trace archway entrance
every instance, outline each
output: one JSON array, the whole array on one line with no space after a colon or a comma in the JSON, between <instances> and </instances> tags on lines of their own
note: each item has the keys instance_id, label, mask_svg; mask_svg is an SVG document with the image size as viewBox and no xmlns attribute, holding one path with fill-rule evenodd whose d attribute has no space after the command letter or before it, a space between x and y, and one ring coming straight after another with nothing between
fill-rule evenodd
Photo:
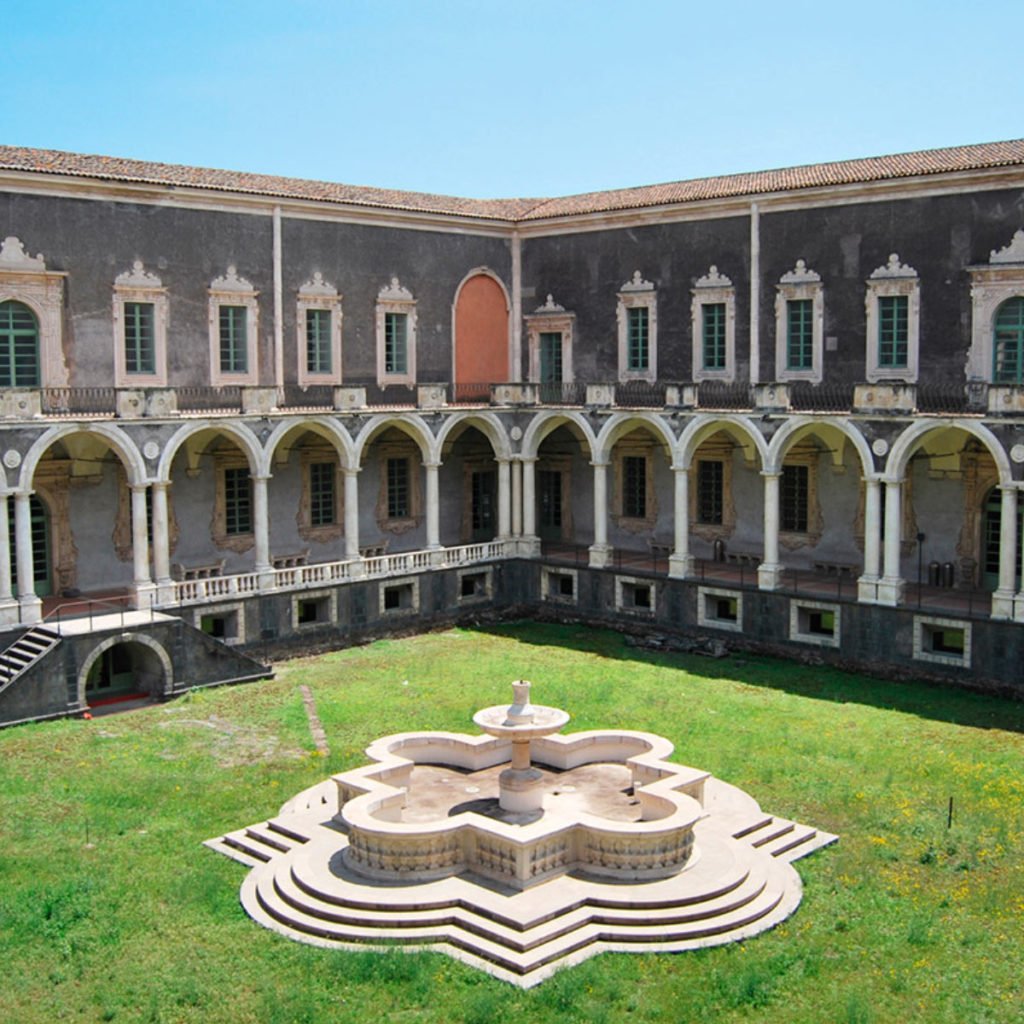
<instances>
[{"instance_id":1,"label":"archway entrance","mask_svg":"<svg viewBox=\"0 0 1024 1024\"><path fill-rule=\"evenodd\" d=\"M85 678L85 700L91 706L101 705L134 698L156 697L165 689L165 668L156 650L148 645L134 641L124 641L103 646L89 667Z\"/></svg>"}]
</instances>

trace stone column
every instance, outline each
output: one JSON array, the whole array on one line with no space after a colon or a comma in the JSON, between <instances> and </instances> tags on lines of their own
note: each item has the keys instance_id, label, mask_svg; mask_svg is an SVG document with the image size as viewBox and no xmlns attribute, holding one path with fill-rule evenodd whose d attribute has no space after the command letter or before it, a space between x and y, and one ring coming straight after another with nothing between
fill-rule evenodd
<instances>
[{"instance_id":1,"label":"stone column","mask_svg":"<svg viewBox=\"0 0 1024 1024\"><path fill-rule=\"evenodd\" d=\"M30 492L18 492L15 496L15 525L17 588L21 622L25 624L33 624L41 621L42 601L35 593L31 520Z\"/></svg>"},{"instance_id":2,"label":"stone column","mask_svg":"<svg viewBox=\"0 0 1024 1024\"><path fill-rule=\"evenodd\" d=\"M669 561L669 576L679 578L685 578L693 574L693 561L689 551L689 469L684 467L673 466L674 480L674 549Z\"/></svg>"},{"instance_id":3,"label":"stone column","mask_svg":"<svg viewBox=\"0 0 1024 1024\"><path fill-rule=\"evenodd\" d=\"M1016 488L1012 486L1002 486L1001 491L999 569L998 586L992 596L991 617L995 619L1012 619L1014 615L1014 601L1017 589L1016 580L1017 524L1018 497Z\"/></svg>"},{"instance_id":4,"label":"stone column","mask_svg":"<svg viewBox=\"0 0 1024 1024\"><path fill-rule=\"evenodd\" d=\"M901 604L905 583L900 574L902 511L901 505L902 491L902 481L886 481L885 497L885 527L883 575L878 584L878 604L894 606Z\"/></svg>"},{"instance_id":5,"label":"stone column","mask_svg":"<svg viewBox=\"0 0 1024 1024\"><path fill-rule=\"evenodd\" d=\"M439 562L441 557L440 533L439 522L440 517L439 498L439 462L423 462L426 478L426 522L427 548L436 554L432 556L432 561Z\"/></svg>"},{"instance_id":6,"label":"stone column","mask_svg":"<svg viewBox=\"0 0 1024 1024\"><path fill-rule=\"evenodd\" d=\"M273 586L272 565L270 559L269 534L268 487L269 476L259 476L251 475L253 502L253 522L255 549L255 572L260 575L259 585L261 589Z\"/></svg>"},{"instance_id":7,"label":"stone column","mask_svg":"<svg viewBox=\"0 0 1024 1024\"><path fill-rule=\"evenodd\" d=\"M343 501L344 505L344 535L345 559L355 559L360 557L359 542L359 494L358 479L359 469L344 467L342 471L344 479Z\"/></svg>"},{"instance_id":8,"label":"stone column","mask_svg":"<svg viewBox=\"0 0 1024 1024\"><path fill-rule=\"evenodd\" d=\"M540 554L540 540L537 534L536 521L536 491L535 486L537 457L523 457L521 461L522 465L522 502L523 524L522 539L520 543L520 553L527 557L534 557Z\"/></svg>"},{"instance_id":9,"label":"stone column","mask_svg":"<svg viewBox=\"0 0 1024 1024\"><path fill-rule=\"evenodd\" d=\"M509 459L499 459L498 464L498 540L508 540L511 534L511 468Z\"/></svg>"},{"instance_id":10,"label":"stone column","mask_svg":"<svg viewBox=\"0 0 1024 1024\"><path fill-rule=\"evenodd\" d=\"M520 537L523 531L522 484L522 464L520 460L514 459L511 464L511 497L512 507L511 512L512 536L516 538Z\"/></svg>"},{"instance_id":11,"label":"stone column","mask_svg":"<svg viewBox=\"0 0 1024 1024\"><path fill-rule=\"evenodd\" d=\"M863 572L858 581L858 600L862 603L877 603L877 590L879 581L881 518L881 485L879 479L865 478L864 548L864 563Z\"/></svg>"},{"instance_id":12,"label":"stone column","mask_svg":"<svg viewBox=\"0 0 1024 1024\"><path fill-rule=\"evenodd\" d=\"M589 549L590 553L589 566L594 567L605 567L611 563L612 550L607 540L608 509L607 484L608 461L590 463L593 467L594 507L594 542Z\"/></svg>"},{"instance_id":13,"label":"stone column","mask_svg":"<svg viewBox=\"0 0 1024 1024\"><path fill-rule=\"evenodd\" d=\"M764 550L763 561L758 570L758 585L760 589L775 590L780 586L783 566L779 563L779 532L780 514L779 497L781 473L777 471L763 471L762 475L764 482Z\"/></svg>"},{"instance_id":14,"label":"stone column","mask_svg":"<svg viewBox=\"0 0 1024 1024\"><path fill-rule=\"evenodd\" d=\"M149 566L149 544L147 526L147 506L146 497L147 487L143 484L134 484L130 486L131 498L132 545L133 553L133 581L134 603L136 608L148 607L153 603L154 589Z\"/></svg>"},{"instance_id":15,"label":"stone column","mask_svg":"<svg viewBox=\"0 0 1024 1024\"><path fill-rule=\"evenodd\" d=\"M8 506L8 495L4 492L0 497L0 625L17 624L19 616L18 603L14 596L12 588L10 538Z\"/></svg>"},{"instance_id":16,"label":"stone column","mask_svg":"<svg viewBox=\"0 0 1024 1024\"><path fill-rule=\"evenodd\" d=\"M158 603L169 603L173 601L173 582L171 577L170 556L170 534L168 500L169 482L153 482L152 487L153 547L153 563L156 580Z\"/></svg>"}]
</instances>

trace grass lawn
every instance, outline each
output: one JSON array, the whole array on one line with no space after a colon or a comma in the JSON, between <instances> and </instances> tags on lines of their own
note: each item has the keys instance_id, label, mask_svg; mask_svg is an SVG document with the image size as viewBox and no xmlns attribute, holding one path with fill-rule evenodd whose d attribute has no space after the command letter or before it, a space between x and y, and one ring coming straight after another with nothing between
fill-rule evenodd
<instances>
[{"instance_id":1,"label":"grass lawn","mask_svg":"<svg viewBox=\"0 0 1024 1024\"><path fill-rule=\"evenodd\" d=\"M600 1022L607 1021L1024 1022L1024 704L914 684L896 684L753 656L714 660L637 651L612 632L530 624L485 631L455 630L282 663L275 681L193 694L170 704L99 719L24 726L0 732L0 965L0 1021L228 1022L262 1024L334 1021ZM237 903L244 868L200 846L202 840L274 814L286 798L329 774L363 763L362 749L377 736L419 727L472 732L471 713L483 706L506 701L515 678L530 678L537 702L564 707L574 716L567 730L621 726L658 732L676 743L676 758L747 789L766 810L840 834L840 843L796 864L805 884L804 903L785 925L743 944L678 955L603 954L524 993L438 954L330 952L290 942L250 922ZM316 754L298 688L311 685L332 751L328 758Z\"/></svg>"}]
</instances>

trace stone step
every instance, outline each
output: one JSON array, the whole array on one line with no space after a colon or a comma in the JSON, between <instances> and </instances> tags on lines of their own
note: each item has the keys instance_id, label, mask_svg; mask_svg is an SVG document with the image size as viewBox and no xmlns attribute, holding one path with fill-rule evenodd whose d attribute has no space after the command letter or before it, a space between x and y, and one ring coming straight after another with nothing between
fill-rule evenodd
<instances>
[{"instance_id":1,"label":"stone step","mask_svg":"<svg viewBox=\"0 0 1024 1024\"><path fill-rule=\"evenodd\" d=\"M217 837L217 838L204 841L203 845L210 849L250 868L257 867L267 862L260 859L241 848L226 841L225 837Z\"/></svg>"},{"instance_id":2,"label":"stone step","mask_svg":"<svg viewBox=\"0 0 1024 1024\"><path fill-rule=\"evenodd\" d=\"M743 837L744 841L758 849L767 847L792 833L796 826L795 822L785 819L775 817L767 824L756 830L750 831Z\"/></svg>"},{"instance_id":3,"label":"stone step","mask_svg":"<svg viewBox=\"0 0 1024 1024\"><path fill-rule=\"evenodd\" d=\"M810 829L808 834L798 843L789 844L783 850L773 851L774 856L791 863L838 841L837 835L818 830Z\"/></svg>"}]
</instances>

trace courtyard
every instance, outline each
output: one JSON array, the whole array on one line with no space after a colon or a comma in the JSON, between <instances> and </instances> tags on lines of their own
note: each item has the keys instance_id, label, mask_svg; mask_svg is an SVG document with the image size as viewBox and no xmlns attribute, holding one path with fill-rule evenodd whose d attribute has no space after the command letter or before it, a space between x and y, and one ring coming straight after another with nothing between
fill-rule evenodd
<instances>
[{"instance_id":1,"label":"courtyard","mask_svg":"<svg viewBox=\"0 0 1024 1024\"><path fill-rule=\"evenodd\" d=\"M1024 831L1024 704L912 682L894 683L745 654L711 659L638 650L618 634L569 625L516 624L491 630L450 630L279 663L274 681L200 692L126 714L25 726L0 733L5 780L0 801L0 953L6 966L0 1019L28 1023L46 1020L194 1022L411 1021L837 1021L858 1024L895 1020L1000 1022L1022 1019L1022 835ZM523 992L438 954L349 952L302 947L254 925L237 903L244 868L202 848L204 838L274 813L289 796L331 775L365 763L364 748L378 736L406 729L469 731L475 709L504 699L516 678L530 678L549 704L573 709L572 729L619 728L653 730L675 743L675 757L756 794L763 807L840 835L839 843L800 861L805 897L796 914L777 928L743 944L671 955L604 954ZM317 751L303 701L302 686L310 687L330 752Z\"/></svg>"}]
</instances>

